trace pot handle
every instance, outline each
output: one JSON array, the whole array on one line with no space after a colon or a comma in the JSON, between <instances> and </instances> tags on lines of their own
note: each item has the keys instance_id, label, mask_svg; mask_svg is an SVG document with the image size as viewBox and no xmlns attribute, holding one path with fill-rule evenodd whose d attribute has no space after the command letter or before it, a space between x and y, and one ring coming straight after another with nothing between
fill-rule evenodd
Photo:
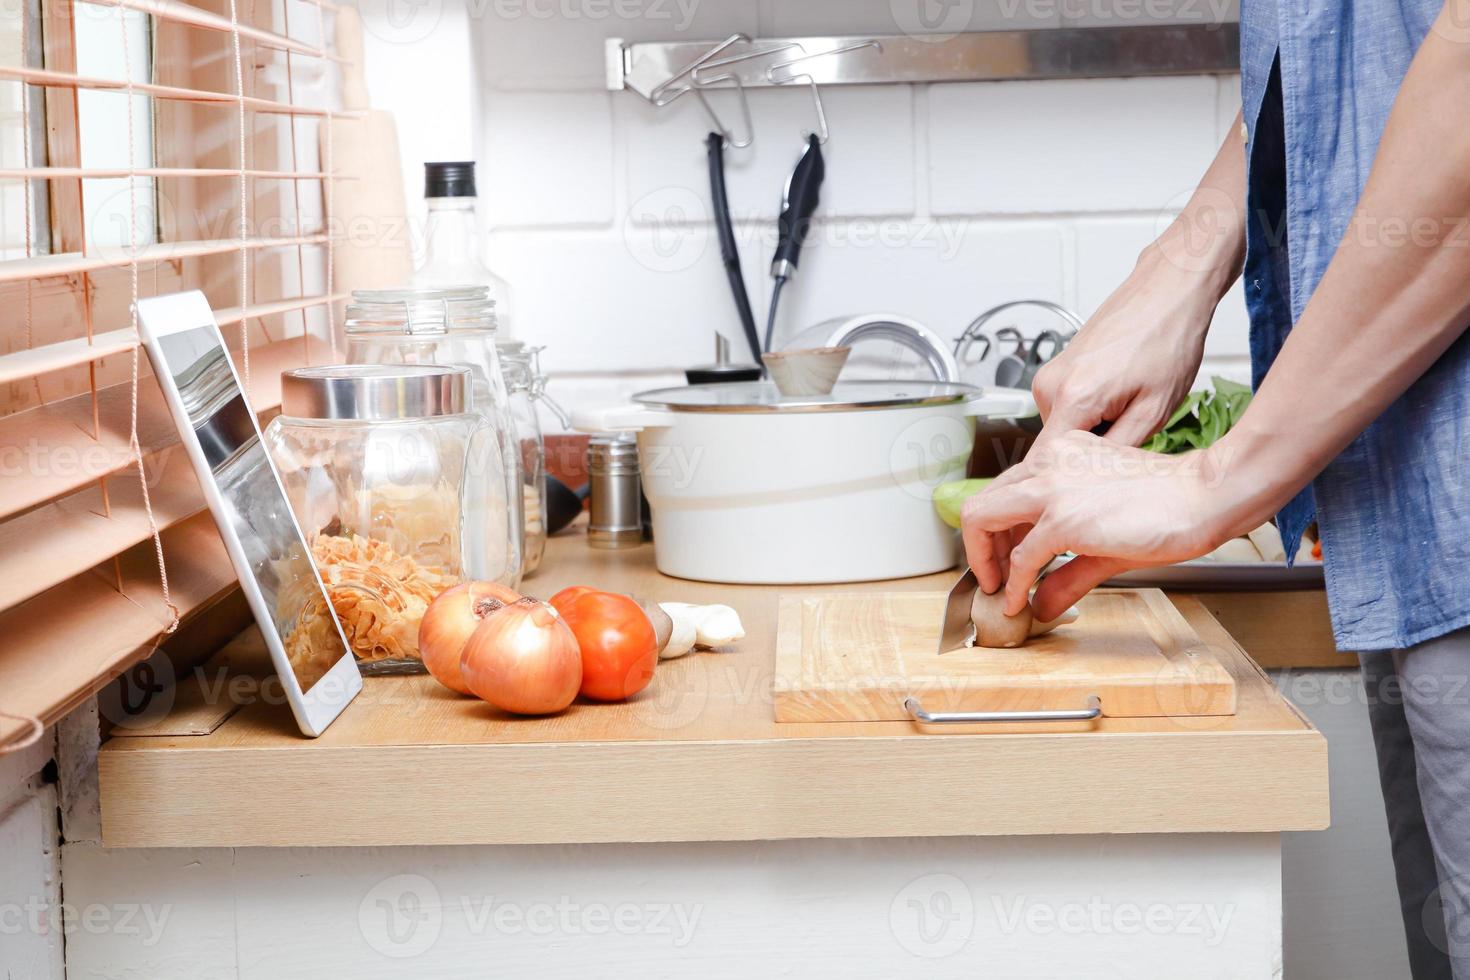
<instances>
[{"instance_id":1,"label":"pot handle","mask_svg":"<svg viewBox=\"0 0 1470 980\"><path fill-rule=\"evenodd\" d=\"M981 393L966 402L965 413L970 416L983 416L996 419L1023 419L1037 416L1039 412L1032 394L1028 389L997 387L984 388Z\"/></svg>"},{"instance_id":2,"label":"pot handle","mask_svg":"<svg viewBox=\"0 0 1470 980\"><path fill-rule=\"evenodd\" d=\"M582 432L595 433L638 431L648 428L668 427L672 424L671 413L634 404L592 409L578 409L571 414L571 428Z\"/></svg>"}]
</instances>

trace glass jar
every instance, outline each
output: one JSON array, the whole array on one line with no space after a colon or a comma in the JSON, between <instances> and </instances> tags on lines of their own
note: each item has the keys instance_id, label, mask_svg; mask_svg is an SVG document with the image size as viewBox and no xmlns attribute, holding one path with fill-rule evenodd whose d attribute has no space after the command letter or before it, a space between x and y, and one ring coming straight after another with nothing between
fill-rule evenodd
<instances>
[{"instance_id":1,"label":"glass jar","mask_svg":"<svg viewBox=\"0 0 1470 980\"><path fill-rule=\"evenodd\" d=\"M509 504L503 512L488 517L495 525L490 534L515 542L506 555L506 565L485 577L517 589L524 570L522 542L524 538L521 498L521 456L496 342L498 326L496 305L483 287L470 286L453 288L409 288L355 291L345 314L349 364L430 364L466 366L471 372L471 405L494 431L501 458L504 483L500 493Z\"/></svg>"},{"instance_id":2,"label":"glass jar","mask_svg":"<svg viewBox=\"0 0 1470 980\"><path fill-rule=\"evenodd\" d=\"M349 365L295 369L282 374L282 411L265 429L265 446L275 464L295 516L309 542L339 623L365 674L422 671L417 641L419 624L429 603L441 592L466 579L493 579L512 543L502 530L498 539L487 516L507 509L500 452L495 434L479 414L469 410L471 371L460 366L373 366Z\"/></svg>"},{"instance_id":3,"label":"glass jar","mask_svg":"<svg viewBox=\"0 0 1470 980\"><path fill-rule=\"evenodd\" d=\"M546 515L547 499L545 443L538 416L537 402L544 402L565 427L570 421L564 410L544 392L546 380L539 367L540 347L529 347L515 340L498 344L517 443L522 484L520 488L524 521L523 554L524 569L527 576L538 567L544 553L547 535Z\"/></svg>"}]
</instances>

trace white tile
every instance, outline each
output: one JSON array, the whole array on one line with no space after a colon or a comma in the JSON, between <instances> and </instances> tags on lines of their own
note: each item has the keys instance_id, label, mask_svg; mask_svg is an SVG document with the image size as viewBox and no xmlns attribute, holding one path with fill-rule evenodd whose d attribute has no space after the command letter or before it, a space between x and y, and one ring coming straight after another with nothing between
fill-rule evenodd
<instances>
[{"instance_id":1,"label":"white tile","mask_svg":"<svg viewBox=\"0 0 1470 980\"><path fill-rule=\"evenodd\" d=\"M1240 0L1056 0L1062 11L1063 24L1067 27L1130 27L1167 24L1210 25L1239 22ZM1051 5L1054 0L1022 0L1043 6Z\"/></svg>"},{"instance_id":2,"label":"white tile","mask_svg":"<svg viewBox=\"0 0 1470 980\"><path fill-rule=\"evenodd\" d=\"M1062 0L953 0L947 3L937 3L932 0L771 0L769 22L762 27L771 36L856 35L897 35L930 36L982 30L1013 30L1059 26L1061 19Z\"/></svg>"},{"instance_id":3,"label":"white tile","mask_svg":"<svg viewBox=\"0 0 1470 980\"><path fill-rule=\"evenodd\" d=\"M777 346L802 329L829 318L873 312L897 313L917 320L948 341L957 337L972 318L988 307L1010 300L1026 298L1063 299L1062 235L1058 229L1041 223L981 222L963 219L951 221L886 221L846 223L841 227L821 228L803 260L798 277L785 288L778 322Z\"/></svg>"},{"instance_id":4,"label":"white tile","mask_svg":"<svg viewBox=\"0 0 1470 980\"><path fill-rule=\"evenodd\" d=\"M605 86L604 39L693 41L718 40L736 32L757 35L757 5L749 0L468 0L481 85L494 89L601 89ZM620 93L624 98L638 98L630 93Z\"/></svg>"},{"instance_id":5,"label":"white tile","mask_svg":"<svg viewBox=\"0 0 1470 980\"><path fill-rule=\"evenodd\" d=\"M1076 279L1080 314L1090 317L1101 304L1131 273L1139 253L1163 231L1170 216L1162 216L1158 221L1143 219L1100 219L1079 221L1076 230ZM1207 358L1249 356L1249 329L1241 284L1237 282L1218 305L1207 339L1205 353Z\"/></svg>"},{"instance_id":6,"label":"white tile","mask_svg":"<svg viewBox=\"0 0 1470 980\"><path fill-rule=\"evenodd\" d=\"M495 93L487 97L483 124L484 136L479 194L491 227L517 226L606 225L613 220L613 159L609 93Z\"/></svg>"},{"instance_id":7,"label":"white tile","mask_svg":"<svg viewBox=\"0 0 1470 980\"><path fill-rule=\"evenodd\" d=\"M1217 149L1215 79L1201 76L1157 79L1080 80L936 85L929 88L931 207L937 214L1014 213L1159 209L1179 202L1197 183Z\"/></svg>"},{"instance_id":8,"label":"white tile","mask_svg":"<svg viewBox=\"0 0 1470 980\"><path fill-rule=\"evenodd\" d=\"M822 149L827 174L820 193L819 215L906 215L914 212L915 198L912 93L908 86L864 87L857 89L828 89L822 96L831 136ZM755 136L750 147L726 149L726 180L731 210L738 220L774 220L779 211L782 188L803 151L803 134L816 127L815 109L808 89L759 90L748 93ZM711 124L692 95L659 110L640 99L621 99L615 106L616 125L625 147L628 195L631 202L671 187L692 189L702 196L708 196L707 158L704 140ZM725 126L743 137L744 126L734 93L714 91L708 98Z\"/></svg>"},{"instance_id":9,"label":"white tile","mask_svg":"<svg viewBox=\"0 0 1470 980\"><path fill-rule=\"evenodd\" d=\"M625 221L619 229L604 233L505 232L491 235L491 265L511 282L517 293L519 334L529 342L547 345L541 364L551 372L675 371L711 360L714 330L722 331L740 351L743 337L714 234L709 226L672 223L654 228ZM743 269L759 319L769 250L750 242L742 254ZM699 207L699 200L674 193L648 204L676 210Z\"/></svg>"}]
</instances>

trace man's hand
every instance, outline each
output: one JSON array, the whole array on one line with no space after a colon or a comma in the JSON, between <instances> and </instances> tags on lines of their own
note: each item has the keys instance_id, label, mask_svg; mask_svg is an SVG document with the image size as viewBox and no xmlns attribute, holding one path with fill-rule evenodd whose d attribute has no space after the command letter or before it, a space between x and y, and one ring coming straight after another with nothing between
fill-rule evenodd
<instances>
[{"instance_id":1,"label":"man's hand","mask_svg":"<svg viewBox=\"0 0 1470 980\"><path fill-rule=\"evenodd\" d=\"M1192 385L1202 360L1205 337L1217 303L1239 276L1245 249L1245 163L1239 116L1184 210L1140 257L1133 273L1102 305L1064 351L1037 373L1033 389L1045 423L1043 439L1075 429L1090 430L1107 421L1109 441L1129 446L1139 445L1165 422Z\"/></svg>"},{"instance_id":2,"label":"man's hand","mask_svg":"<svg viewBox=\"0 0 1470 980\"><path fill-rule=\"evenodd\" d=\"M1218 298L1192 274L1172 266L1165 255L1153 247L1142 256L1133 274L1108 298L1068 346L1037 373L1032 388L1049 436L1073 430L1090 430L1108 421L1107 439L1128 446L1137 446L1159 429L1187 393L1198 372L1203 355L1205 337Z\"/></svg>"},{"instance_id":3,"label":"man's hand","mask_svg":"<svg viewBox=\"0 0 1470 980\"><path fill-rule=\"evenodd\" d=\"M1025 606L1032 583L1054 556L1071 551L1080 556L1046 577L1036 592L1033 604L1038 621L1052 620L1094 587L1122 570L1185 560L1208 553L1256 517L1241 515L1234 503L1240 498L1225 457L1209 451L1167 456L1124 446L1075 430L1037 444L1024 460L966 503L963 513L964 539L970 563L985 593L1006 586L1006 613L1015 614ZM1013 529L1021 528L1008 555L996 549L1010 546Z\"/></svg>"}]
</instances>

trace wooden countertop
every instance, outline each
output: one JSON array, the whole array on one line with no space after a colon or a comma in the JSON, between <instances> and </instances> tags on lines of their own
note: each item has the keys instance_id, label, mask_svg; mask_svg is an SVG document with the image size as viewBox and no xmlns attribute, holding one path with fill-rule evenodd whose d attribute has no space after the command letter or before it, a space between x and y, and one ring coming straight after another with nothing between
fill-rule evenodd
<instances>
[{"instance_id":1,"label":"wooden countertop","mask_svg":"<svg viewBox=\"0 0 1470 980\"><path fill-rule=\"evenodd\" d=\"M171 714L147 729L114 731L99 757L103 842L109 846L275 846L732 840L825 837L1319 830L1328 824L1327 746L1324 738L1289 704L1196 599L1173 597L1200 636L1218 647L1238 686L1238 714L1213 718L1103 719L1097 723L993 726L961 733L923 731L908 722L777 724L771 702L777 596L801 588L724 586L665 578L654 570L652 546L617 552L593 551L577 529L552 540L544 566L526 589L543 596L571 583L595 584L662 600L729 603L742 613L748 636L727 651L699 653L660 664L653 686L625 705L581 704L547 720L516 718L450 692L424 676L367 678L364 692L319 740L299 737L286 704L249 680L249 641L241 641L180 684ZM944 590L954 576L946 575L818 590Z\"/></svg>"}]
</instances>

